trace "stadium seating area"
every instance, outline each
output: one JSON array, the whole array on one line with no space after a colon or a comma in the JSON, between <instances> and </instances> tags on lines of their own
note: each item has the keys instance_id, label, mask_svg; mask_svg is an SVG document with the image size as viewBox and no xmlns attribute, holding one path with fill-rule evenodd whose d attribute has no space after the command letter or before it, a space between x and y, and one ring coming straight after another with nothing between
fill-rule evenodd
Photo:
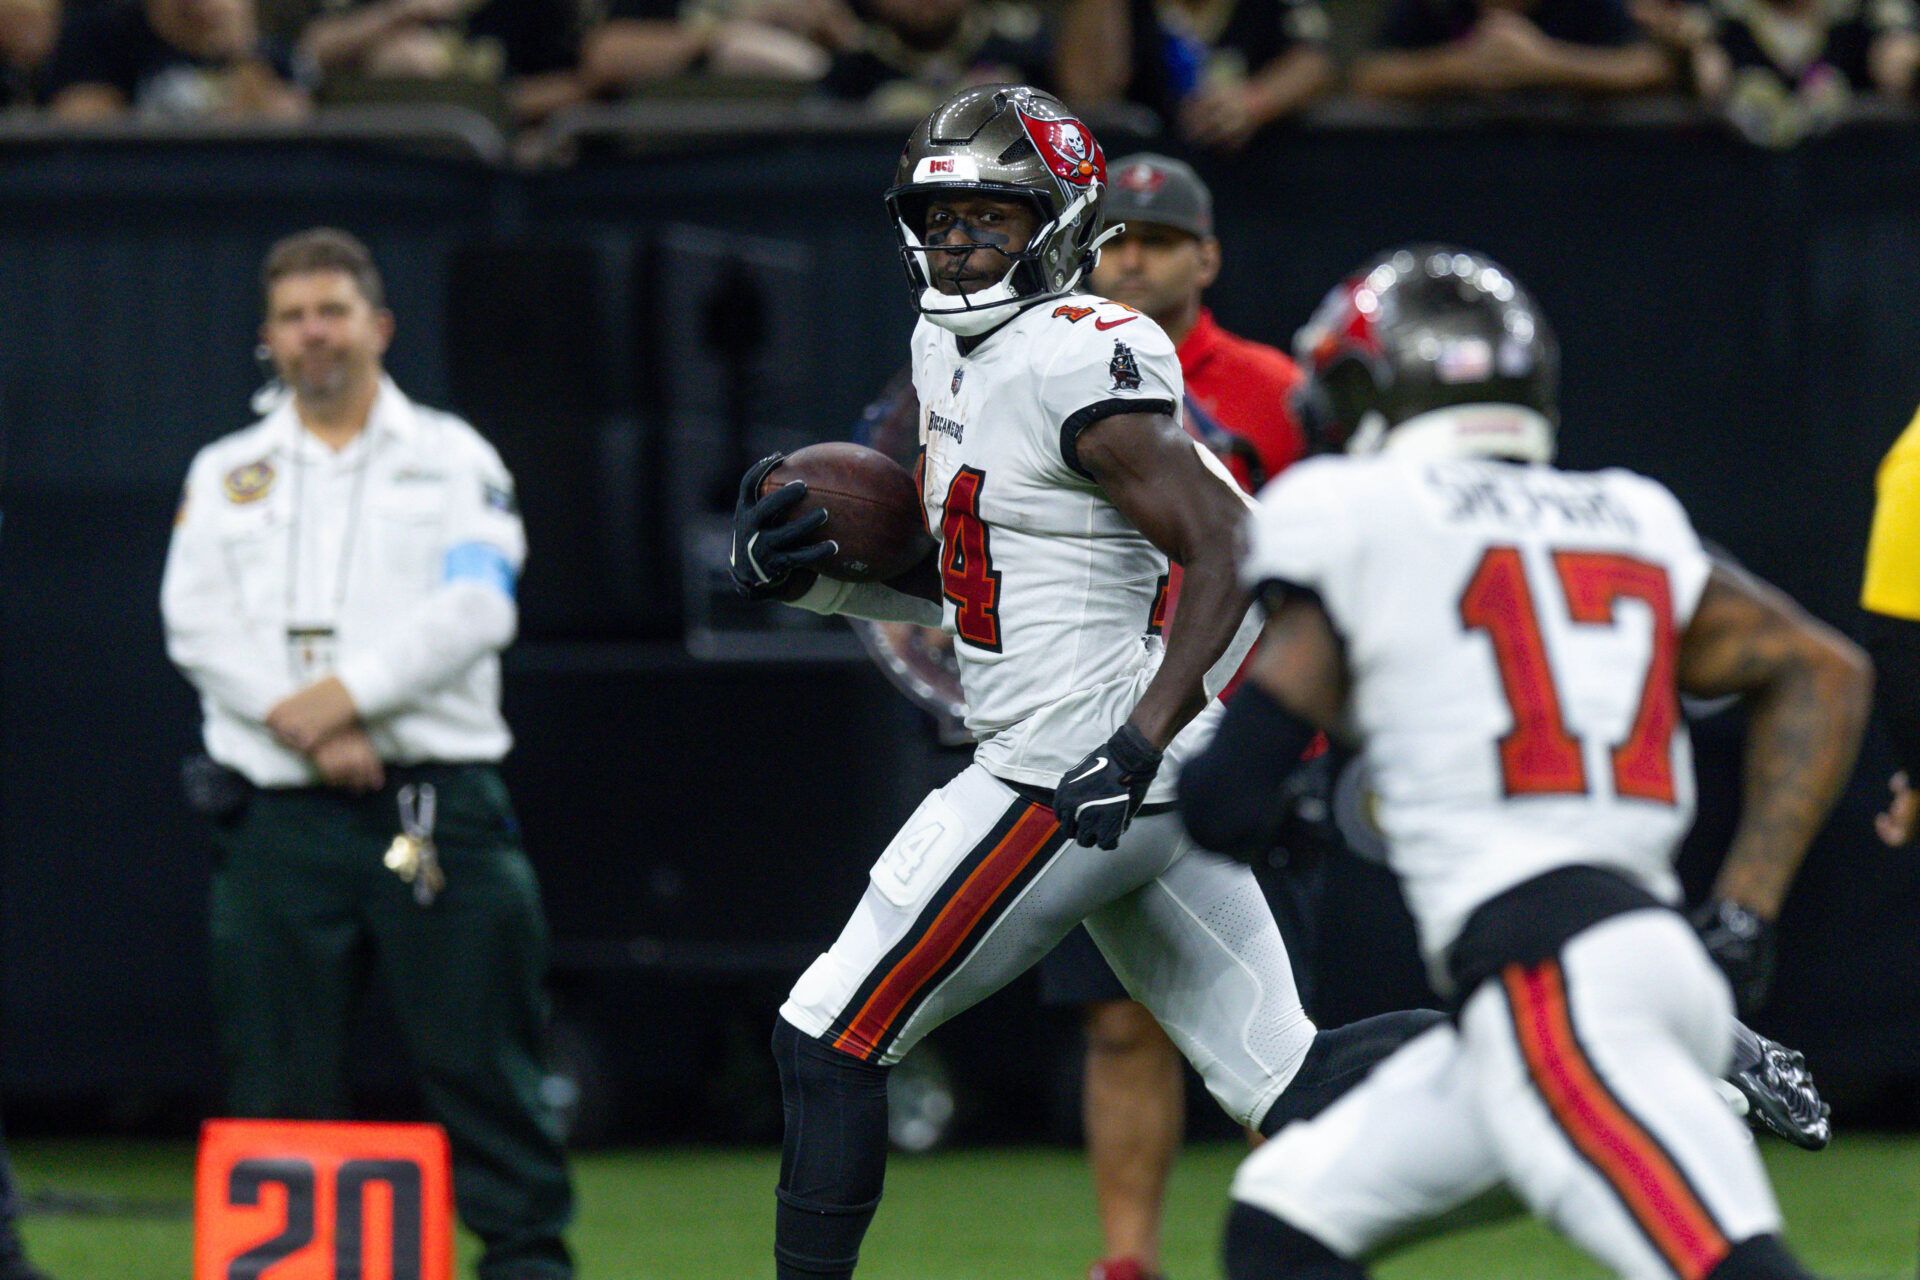
<instances>
[{"instance_id":1,"label":"stadium seating area","mask_svg":"<svg viewBox=\"0 0 1920 1280\"><path fill-rule=\"evenodd\" d=\"M536 160L566 153L550 136L602 124L609 107L633 101L756 117L754 108L818 118L914 119L953 87L1002 79L1053 87L1084 113L1126 108L1192 149L1231 154L1269 127L1305 112L1497 111L1555 115L1655 111L1689 119L1722 118L1758 145L1786 148L1861 114L1908 113L1920 47L1911 0L1828 4L1783 0L1443 0L544 0L0 0L0 120L50 120L77 127L133 118L148 127L249 121L326 130L334 113L403 102L473 113L462 126L526 137L512 153Z\"/></svg>"}]
</instances>

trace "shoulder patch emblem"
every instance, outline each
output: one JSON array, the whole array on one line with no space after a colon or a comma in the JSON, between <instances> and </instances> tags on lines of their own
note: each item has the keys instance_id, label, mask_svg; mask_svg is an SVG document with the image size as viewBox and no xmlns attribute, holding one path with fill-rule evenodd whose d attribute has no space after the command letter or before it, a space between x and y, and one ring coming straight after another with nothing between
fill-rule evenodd
<instances>
[{"instance_id":1,"label":"shoulder patch emblem","mask_svg":"<svg viewBox=\"0 0 1920 1280\"><path fill-rule=\"evenodd\" d=\"M1114 352L1109 365L1109 373L1114 390L1136 391L1142 386L1142 380L1134 354L1128 345L1116 338L1114 345Z\"/></svg>"},{"instance_id":2,"label":"shoulder patch emblem","mask_svg":"<svg viewBox=\"0 0 1920 1280\"><path fill-rule=\"evenodd\" d=\"M223 490L228 500L235 505L250 504L266 496L274 484L277 474L271 463L265 459L239 466L227 474L223 482Z\"/></svg>"},{"instance_id":3,"label":"shoulder patch emblem","mask_svg":"<svg viewBox=\"0 0 1920 1280\"><path fill-rule=\"evenodd\" d=\"M1065 318L1071 323L1076 323L1094 313L1094 308L1088 307L1078 307L1070 305L1063 305L1056 308L1052 314L1053 318Z\"/></svg>"}]
</instances>

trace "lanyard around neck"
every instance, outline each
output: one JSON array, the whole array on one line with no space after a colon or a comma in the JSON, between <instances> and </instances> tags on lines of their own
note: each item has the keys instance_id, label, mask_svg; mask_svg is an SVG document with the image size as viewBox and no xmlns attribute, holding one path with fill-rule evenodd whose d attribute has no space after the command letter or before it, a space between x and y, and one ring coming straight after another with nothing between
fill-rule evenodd
<instances>
[{"instance_id":1,"label":"lanyard around neck","mask_svg":"<svg viewBox=\"0 0 1920 1280\"><path fill-rule=\"evenodd\" d=\"M374 461L374 439L367 434L362 456L358 461L350 493L346 527L343 534L329 617L325 621L329 627L338 625L346 594L353 553L361 520L361 508L366 479ZM292 452L295 470L285 594L285 619L292 624L298 595L300 549L305 511L304 496L306 485L308 433L302 427ZM324 455L317 463L324 466Z\"/></svg>"}]
</instances>

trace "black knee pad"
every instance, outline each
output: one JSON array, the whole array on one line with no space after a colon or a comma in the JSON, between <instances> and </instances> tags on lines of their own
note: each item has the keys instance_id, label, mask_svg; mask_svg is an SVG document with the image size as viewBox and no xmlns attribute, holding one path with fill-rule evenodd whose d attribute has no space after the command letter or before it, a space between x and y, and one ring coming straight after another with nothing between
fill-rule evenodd
<instances>
[{"instance_id":1,"label":"black knee pad","mask_svg":"<svg viewBox=\"0 0 1920 1280\"><path fill-rule=\"evenodd\" d=\"M1246 1203L1235 1201L1228 1216L1223 1253L1223 1266L1227 1280L1366 1280L1365 1270L1282 1219Z\"/></svg>"},{"instance_id":2,"label":"black knee pad","mask_svg":"<svg viewBox=\"0 0 1920 1280\"><path fill-rule=\"evenodd\" d=\"M859 1247L882 1193L887 1146L887 1069L868 1064L808 1037L783 1018L776 1020L772 1046L781 1079L785 1125L781 1173L777 1192L775 1253L780 1276L831 1277L850 1276L858 1257Z\"/></svg>"},{"instance_id":3,"label":"black knee pad","mask_svg":"<svg viewBox=\"0 0 1920 1280\"><path fill-rule=\"evenodd\" d=\"M1813 1276L1789 1253L1777 1235L1769 1234L1750 1238L1739 1243L1708 1276L1707 1280L1814 1280Z\"/></svg>"}]
</instances>

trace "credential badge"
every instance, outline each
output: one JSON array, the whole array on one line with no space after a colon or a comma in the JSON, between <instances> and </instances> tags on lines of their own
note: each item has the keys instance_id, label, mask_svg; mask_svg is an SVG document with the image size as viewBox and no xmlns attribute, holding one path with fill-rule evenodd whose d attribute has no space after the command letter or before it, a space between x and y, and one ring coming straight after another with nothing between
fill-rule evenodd
<instances>
[{"instance_id":1,"label":"credential badge","mask_svg":"<svg viewBox=\"0 0 1920 1280\"><path fill-rule=\"evenodd\" d=\"M224 493L230 502L237 505L249 504L265 497L272 487L276 477L276 471L269 461L263 459L237 467L228 473L223 482Z\"/></svg>"}]
</instances>

